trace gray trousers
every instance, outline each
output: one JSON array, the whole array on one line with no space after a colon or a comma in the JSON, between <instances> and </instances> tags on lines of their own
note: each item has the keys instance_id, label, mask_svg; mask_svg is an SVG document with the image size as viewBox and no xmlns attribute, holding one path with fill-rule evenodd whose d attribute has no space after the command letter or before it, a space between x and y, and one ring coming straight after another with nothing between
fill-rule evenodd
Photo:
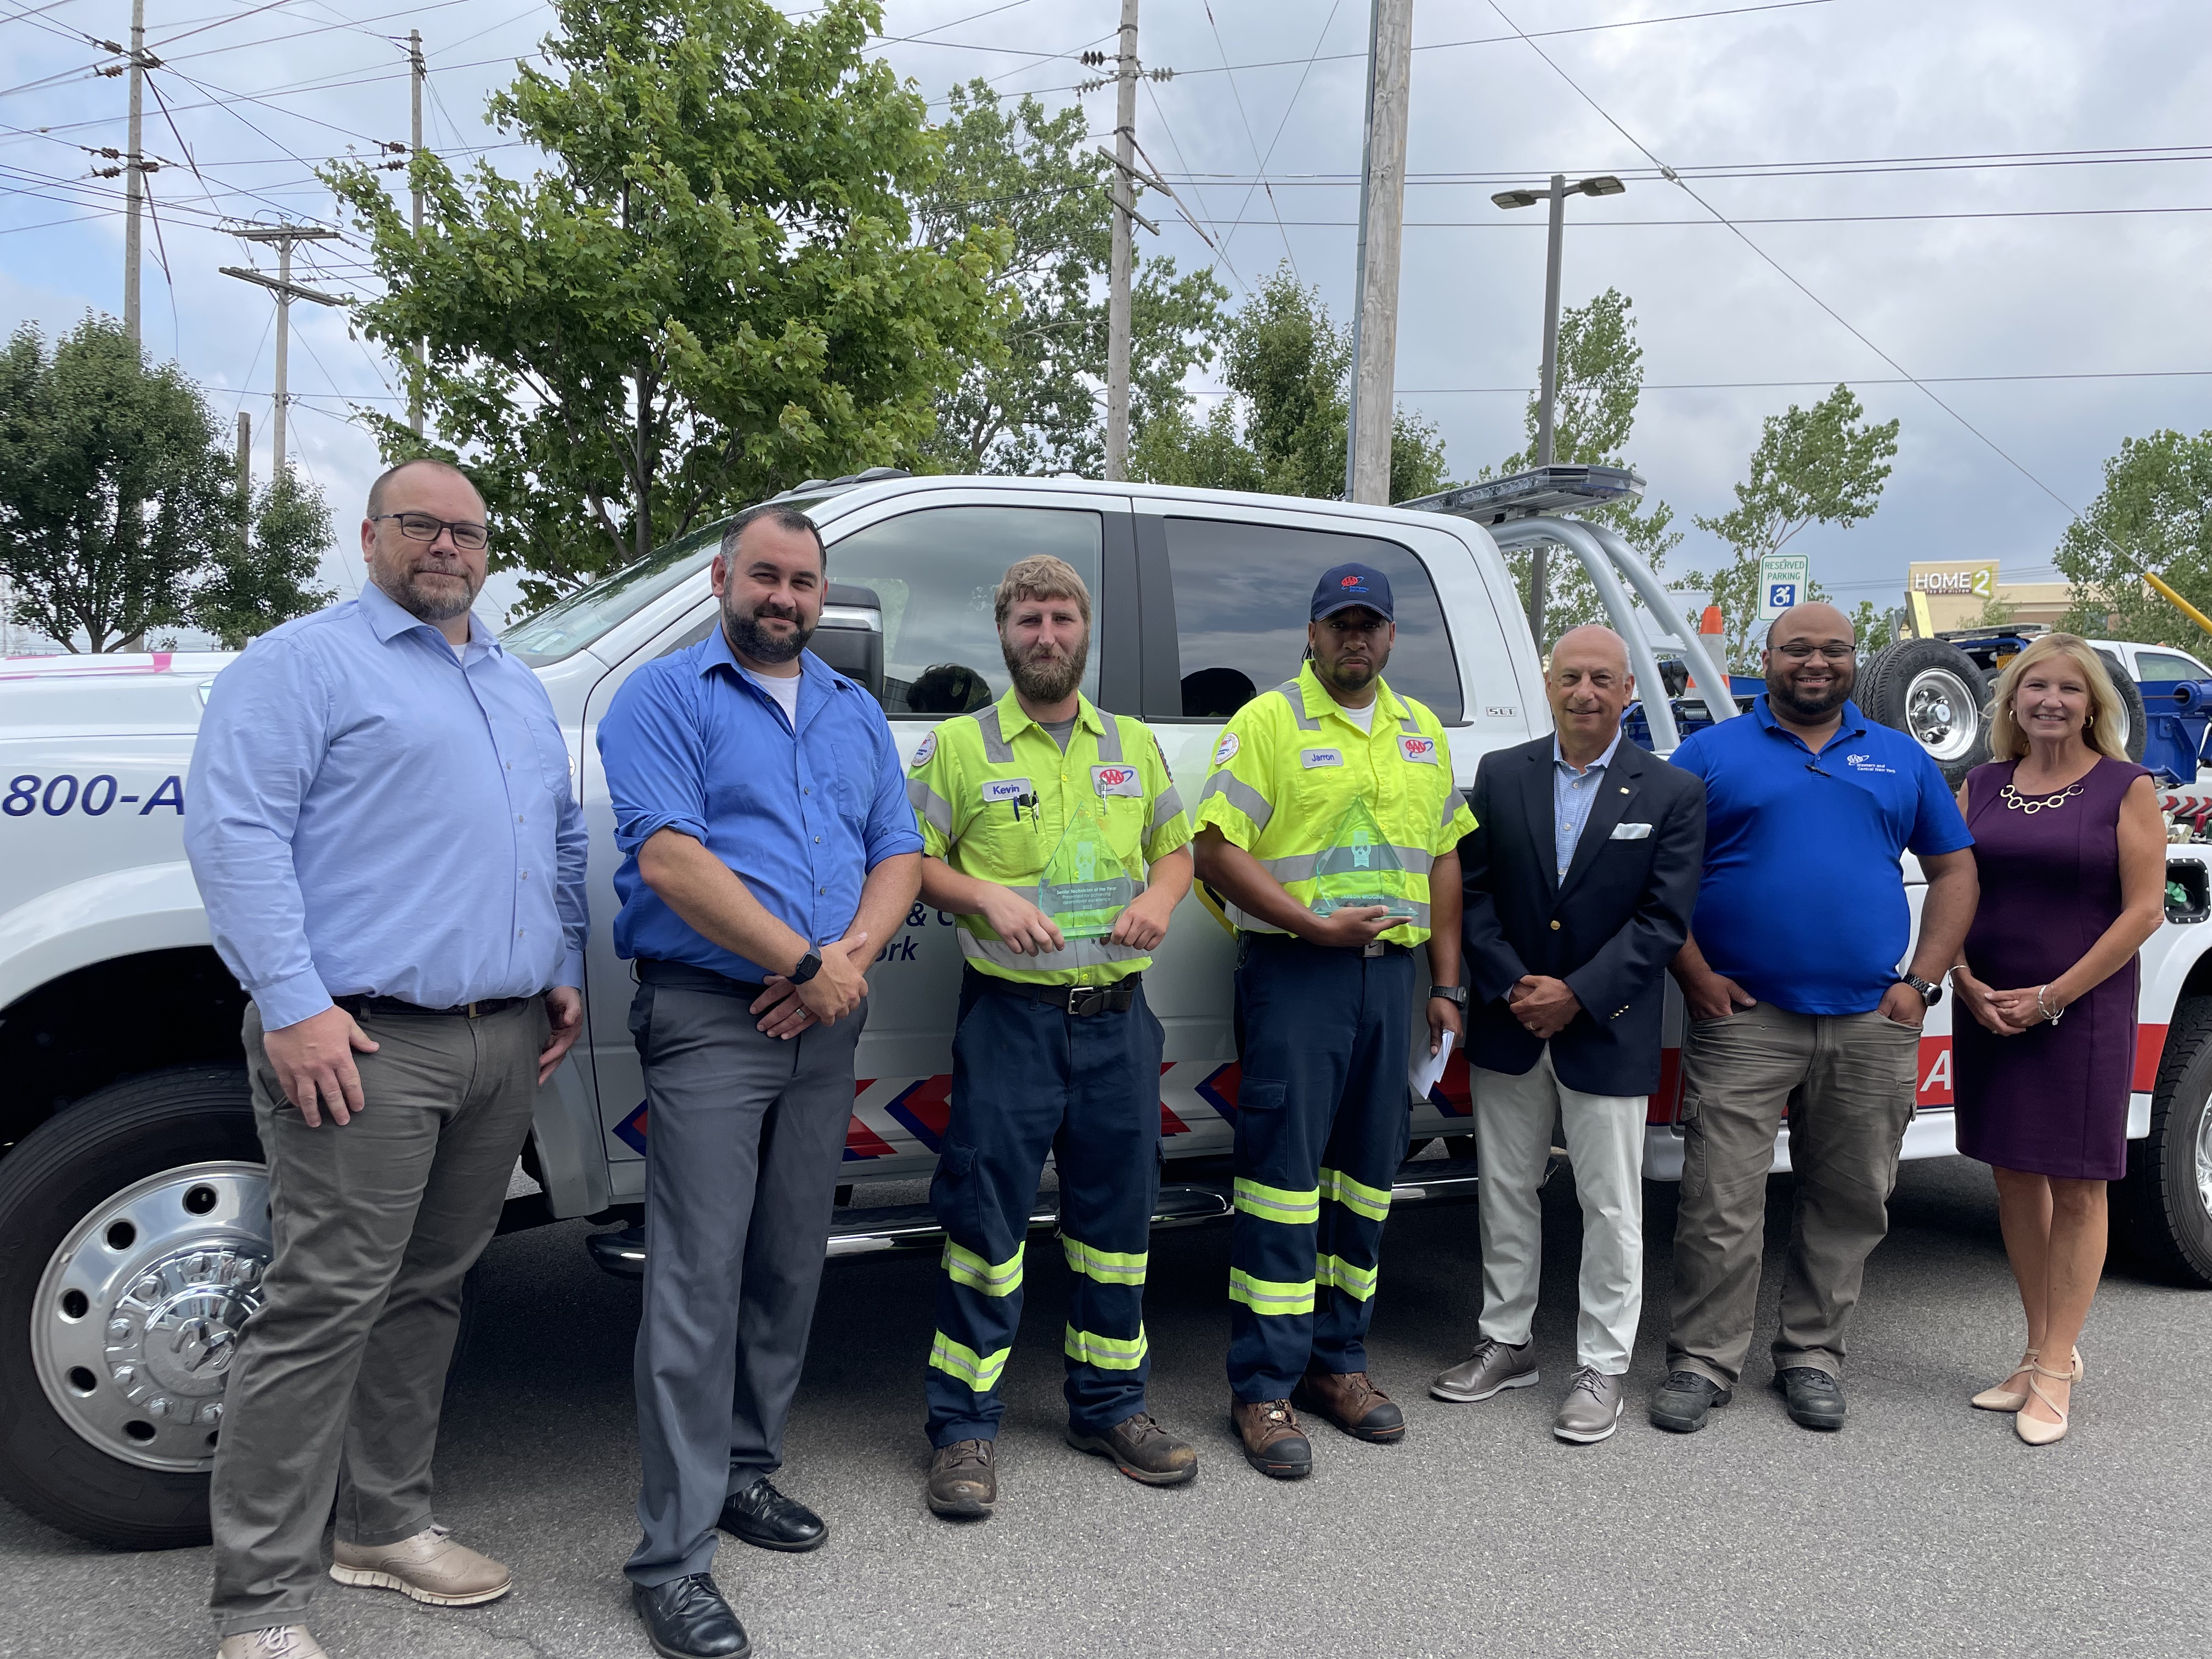
<instances>
[{"instance_id":1,"label":"gray trousers","mask_svg":"<svg viewBox=\"0 0 2212 1659\"><path fill-rule=\"evenodd\" d=\"M1902 1140L1914 1109L1918 1032L1874 1012L1851 1016L1807 1016L1761 1003L1713 1021L1692 1021L1684 1049L1685 1160L1675 1237L1668 1365L1732 1388L1740 1377L1750 1342L1760 1278L1766 1185L1778 1127L1786 1115L1796 1197L1773 1362L1776 1370L1802 1366L1840 1376L1848 1319L1860 1295L1866 1259L1885 1236Z\"/></svg>"},{"instance_id":2,"label":"gray trousers","mask_svg":"<svg viewBox=\"0 0 2212 1659\"><path fill-rule=\"evenodd\" d=\"M1474 1112L1483 1181L1479 1211L1485 1293L1480 1334L1517 1347L1529 1341L1540 1278L1542 1225L1540 1187L1550 1153L1554 1118L1561 1121L1583 1218L1577 1362L1613 1376L1627 1372L1640 1316L1643 1283L1642 1173L1647 1097L1587 1094L1559 1083L1547 1042L1528 1073L1515 1076L1480 1068L1472 1070Z\"/></svg>"},{"instance_id":3,"label":"gray trousers","mask_svg":"<svg viewBox=\"0 0 2212 1659\"><path fill-rule=\"evenodd\" d=\"M715 1524L726 1497L781 1467L784 1432L804 1360L854 1097L853 1054L866 1010L787 1041L761 1035L745 1000L700 990L641 984L629 1019L643 1060L647 1114L645 1300L635 1349L635 1374L642 1480L636 1510L643 1537L624 1569L634 1583L648 1587L708 1571L716 1547Z\"/></svg>"},{"instance_id":4,"label":"gray trousers","mask_svg":"<svg viewBox=\"0 0 2212 1659\"><path fill-rule=\"evenodd\" d=\"M493 1234L537 1097L537 1060L550 1032L542 998L483 1018L404 1014L362 1022L380 1049L354 1055L367 1105L349 1124L310 1127L287 1099L266 1055L258 1011L249 1004L243 1030L258 1129L268 1164L274 1254L263 1281L264 1302L246 1324L230 1375L211 1481L215 1575L211 1607L223 1636L302 1621L324 1570L320 1540L335 1494L337 1537L371 1547L409 1537L433 1523L431 1469L445 1380L458 1328L462 1281Z\"/></svg>"}]
</instances>

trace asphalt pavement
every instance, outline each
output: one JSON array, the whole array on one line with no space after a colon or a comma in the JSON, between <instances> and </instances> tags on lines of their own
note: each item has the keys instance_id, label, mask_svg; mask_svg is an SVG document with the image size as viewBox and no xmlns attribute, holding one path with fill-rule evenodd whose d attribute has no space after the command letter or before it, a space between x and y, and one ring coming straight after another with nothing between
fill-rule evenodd
<instances>
[{"instance_id":1,"label":"asphalt pavement","mask_svg":"<svg viewBox=\"0 0 2212 1659\"><path fill-rule=\"evenodd\" d=\"M1278 1485L1247 1469L1225 1429L1226 1231L1209 1229L1156 1237L1147 1299L1155 1414L1200 1447L1200 1477L1182 1490L1144 1489L1060 1443L1060 1349L1067 1281L1054 1251L1032 1249L1024 1328L1011 1366L997 1516L965 1527L935 1520L921 1505L921 1370L931 1326L932 1260L830 1263L781 1485L829 1518L830 1543L795 1558L724 1541L715 1567L763 1659L1182 1655L1779 1656L2189 1656L2212 1653L2205 1556L2212 1531L2212 1439L2202 1389L2212 1340L2212 1297L2111 1273L2082 1345L2088 1370L2069 1440L2033 1450L1966 1398L2003 1375L2021 1342L1985 1170L1949 1159L1906 1166L1853 1334L1848 1427L1828 1436L1796 1429L1765 1384L1789 1178L1771 1187L1767 1294L1747 1388L1695 1437L1661 1434L1642 1415L1659 1373L1674 1191L1649 1188L1651 1259L1628 1419L1610 1443L1572 1448L1547 1432L1571 1370L1577 1212L1563 1180L1547 1194L1540 1385L1472 1407L1430 1400L1425 1381L1471 1346L1480 1290L1473 1208L1400 1209L1389 1224L1371 1352L1375 1376L1407 1407L1406 1443L1373 1448L1318 1426L1312 1479ZM438 1466L441 1520L514 1567L519 1589L485 1608L434 1611L384 1592L325 1587L313 1627L336 1659L646 1659L619 1566L634 1540L635 1443L628 1364L639 1293L586 1264L579 1223L501 1238L487 1255L483 1319L452 1393ZM212 1654L205 1549L123 1555L79 1544L0 1505L0 1654L9 1659L158 1659Z\"/></svg>"}]
</instances>

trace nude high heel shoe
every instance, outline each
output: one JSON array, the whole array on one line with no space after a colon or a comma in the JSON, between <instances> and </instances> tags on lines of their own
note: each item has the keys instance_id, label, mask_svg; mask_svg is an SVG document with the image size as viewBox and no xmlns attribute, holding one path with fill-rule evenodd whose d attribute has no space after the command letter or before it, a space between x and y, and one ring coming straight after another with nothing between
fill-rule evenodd
<instances>
[{"instance_id":1,"label":"nude high heel shoe","mask_svg":"<svg viewBox=\"0 0 2212 1659\"><path fill-rule=\"evenodd\" d=\"M2027 1444L2039 1446L2056 1443L2065 1437L2069 1425L2069 1413L2044 1392L2036 1381L2037 1376L2074 1382L2073 1371L2053 1371L2037 1364L2032 1366L2028 1386L2034 1397L2058 1415L2057 1423L2048 1423L2018 1412L2014 1415L2014 1428L2019 1438Z\"/></svg>"},{"instance_id":2,"label":"nude high heel shoe","mask_svg":"<svg viewBox=\"0 0 2212 1659\"><path fill-rule=\"evenodd\" d=\"M2014 1391L2001 1384L1977 1394L1970 1402L1974 1408L1997 1413L2017 1413L2026 1404L2028 1395L2025 1390ZM2035 1370L2040 1352L2031 1347L2025 1352L2021 1363L2010 1375L2019 1376ZM2081 1382L2084 1373L2083 1363L2077 1346L2072 1352L2070 1372L2066 1376L2070 1383Z\"/></svg>"}]
</instances>

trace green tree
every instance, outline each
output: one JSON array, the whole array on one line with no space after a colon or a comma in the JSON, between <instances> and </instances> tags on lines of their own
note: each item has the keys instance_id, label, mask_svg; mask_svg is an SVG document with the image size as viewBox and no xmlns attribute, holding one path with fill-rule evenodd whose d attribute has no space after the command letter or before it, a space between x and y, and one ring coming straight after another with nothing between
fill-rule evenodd
<instances>
[{"instance_id":1,"label":"green tree","mask_svg":"<svg viewBox=\"0 0 2212 1659\"><path fill-rule=\"evenodd\" d=\"M2202 632L2141 580L2145 572L2154 572L2200 610L2212 611L2212 429L2195 436L2166 428L2142 438L2124 438L2120 453L2105 462L2103 487L2085 513L2065 529L2054 559L2070 585L2074 605L2063 626L2076 631L2197 651L2206 644Z\"/></svg>"},{"instance_id":2,"label":"green tree","mask_svg":"<svg viewBox=\"0 0 2212 1659\"><path fill-rule=\"evenodd\" d=\"M13 617L70 649L100 652L187 617L194 580L237 524L236 496L214 421L198 390L173 363L149 369L139 349L113 319L89 314L48 350L34 325L21 325L0 354L0 569L14 582Z\"/></svg>"},{"instance_id":3,"label":"green tree","mask_svg":"<svg viewBox=\"0 0 2212 1659\"><path fill-rule=\"evenodd\" d=\"M1850 616L1856 640L1860 652L1869 654L1886 648L1893 642L1891 615L1887 611L1879 611L1871 600L1861 599Z\"/></svg>"},{"instance_id":4,"label":"green tree","mask_svg":"<svg viewBox=\"0 0 2212 1659\"><path fill-rule=\"evenodd\" d=\"M214 554L207 577L191 594L189 613L191 624L216 636L224 649L240 650L249 640L285 621L333 603L336 592L314 583L322 554L333 544L331 518L321 493L288 471L255 492L248 534L227 538Z\"/></svg>"},{"instance_id":5,"label":"green tree","mask_svg":"<svg viewBox=\"0 0 2212 1659\"><path fill-rule=\"evenodd\" d=\"M1003 232L1012 242L1000 283L1012 289L1020 307L1005 324L1002 360L969 363L959 383L938 396L938 432L922 447L927 463L950 471L1034 475L1068 470L1096 476L1103 465L1103 390L1107 361L1107 308L1100 286L1108 274L1111 235L1110 162L1091 145L1083 110L1073 106L1050 114L1030 95L1010 106L981 79L951 91L941 167L915 198L916 226L927 246L952 250L979 233ZM1181 410L1185 374L1214 359L1228 293L1209 270L1179 276L1171 258L1138 260L1132 291L1132 426L1139 434L1161 410Z\"/></svg>"},{"instance_id":6,"label":"green tree","mask_svg":"<svg viewBox=\"0 0 2212 1659\"><path fill-rule=\"evenodd\" d=\"M1181 403L1156 415L1132 447L1130 475L1146 481L1333 499L1344 497L1349 419L1350 330L1334 322L1316 289L1302 288L1285 264L1251 293L1231 321L1224 349L1224 378L1232 393L1200 421ZM1436 492L1449 483L1443 446L1432 422L1400 409L1394 416L1389 499L1401 501Z\"/></svg>"},{"instance_id":7,"label":"green tree","mask_svg":"<svg viewBox=\"0 0 2212 1659\"><path fill-rule=\"evenodd\" d=\"M1899 422L1870 422L1849 386L1842 385L1809 410L1792 404L1782 414L1766 417L1745 480L1735 486L1737 506L1720 517L1696 517L1696 526L1717 536L1734 550L1733 562L1711 572L1691 571L1678 586L1710 592L1725 618L1724 648L1735 672L1753 672L1759 650L1752 637L1759 612L1759 561L1814 522L1850 528L1875 513L1898 448ZM1816 580L1808 585L1808 599L1829 597Z\"/></svg>"},{"instance_id":8,"label":"green tree","mask_svg":"<svg viewBox=\"0 0 2212 1659\"><path fill-rule=\"evenodd\" d=\"M445 445L425 444L390 416L364 411L388 460L425 453L465 459L488 498L501 568L522 567L525 599L539 605L721 512L815 477L917 459L935 427L935 400L971 361L993 357L1012 293L992 287L1007 238L980 229L941 249L917 242L907 200L931 178L940 150L921 98L864 50L882 18L875 0L833 0L801 22L757 0L555 0L558 32L544 42L550 70L527 68L488 106L492 124L547 158L526 183L480 164L465 182L427 152L410 158L410 180L428 196L425 231L415 237L375 172L359 163L333 167L328 181L368 233L385 295L356 308L359 326L390 350Z\"/></svg>"},{"instance_id":9,"label":"green tree","mask_svg":"<svg viewBox=\"0 0 2212 1659\"><path fill-rule=\"evenodd\" d=\"M1633 467L1624 453L1633 429L1644 380L1643 349L1637 340L1632 299L1610 287L1583 306L1568 308L1561 316L1554 425L1554 459L1559 463ZM1568 629L1588 623L1610 623L1610 618L1579 560L1555 548L1547 560L1545 649ZM1633 502L1616 502L1579 514L1613 528L1656 572L1683 536L1673 529L1674 510L1662 500L1640 512ZM1531 396L1523 412L1527 445L1502 465L1504 477L1537 465L1540 398ZM1530 581L1531 552L1519 550L1506 556L1526 606Z\"/></svg>"}]
</instances>

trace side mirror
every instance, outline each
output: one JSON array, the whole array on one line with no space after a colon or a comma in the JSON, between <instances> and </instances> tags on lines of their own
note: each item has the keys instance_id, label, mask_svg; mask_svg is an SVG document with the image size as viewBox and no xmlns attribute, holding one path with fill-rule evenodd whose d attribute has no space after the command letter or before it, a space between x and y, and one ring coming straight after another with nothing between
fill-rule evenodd
<instances>
[{"instance_id":1,"label":"side mirror","mask_svg":"<svg viewBox=\"0 0 2212 1659\"><path fill-rule=\"evenodd\" d=\"M884 642L880 600L875 590L864 586L832 582L827 585L820 621L809 647L830 667L864 685L880 702L885 691Z\"/></svg>"}]
</instances>

